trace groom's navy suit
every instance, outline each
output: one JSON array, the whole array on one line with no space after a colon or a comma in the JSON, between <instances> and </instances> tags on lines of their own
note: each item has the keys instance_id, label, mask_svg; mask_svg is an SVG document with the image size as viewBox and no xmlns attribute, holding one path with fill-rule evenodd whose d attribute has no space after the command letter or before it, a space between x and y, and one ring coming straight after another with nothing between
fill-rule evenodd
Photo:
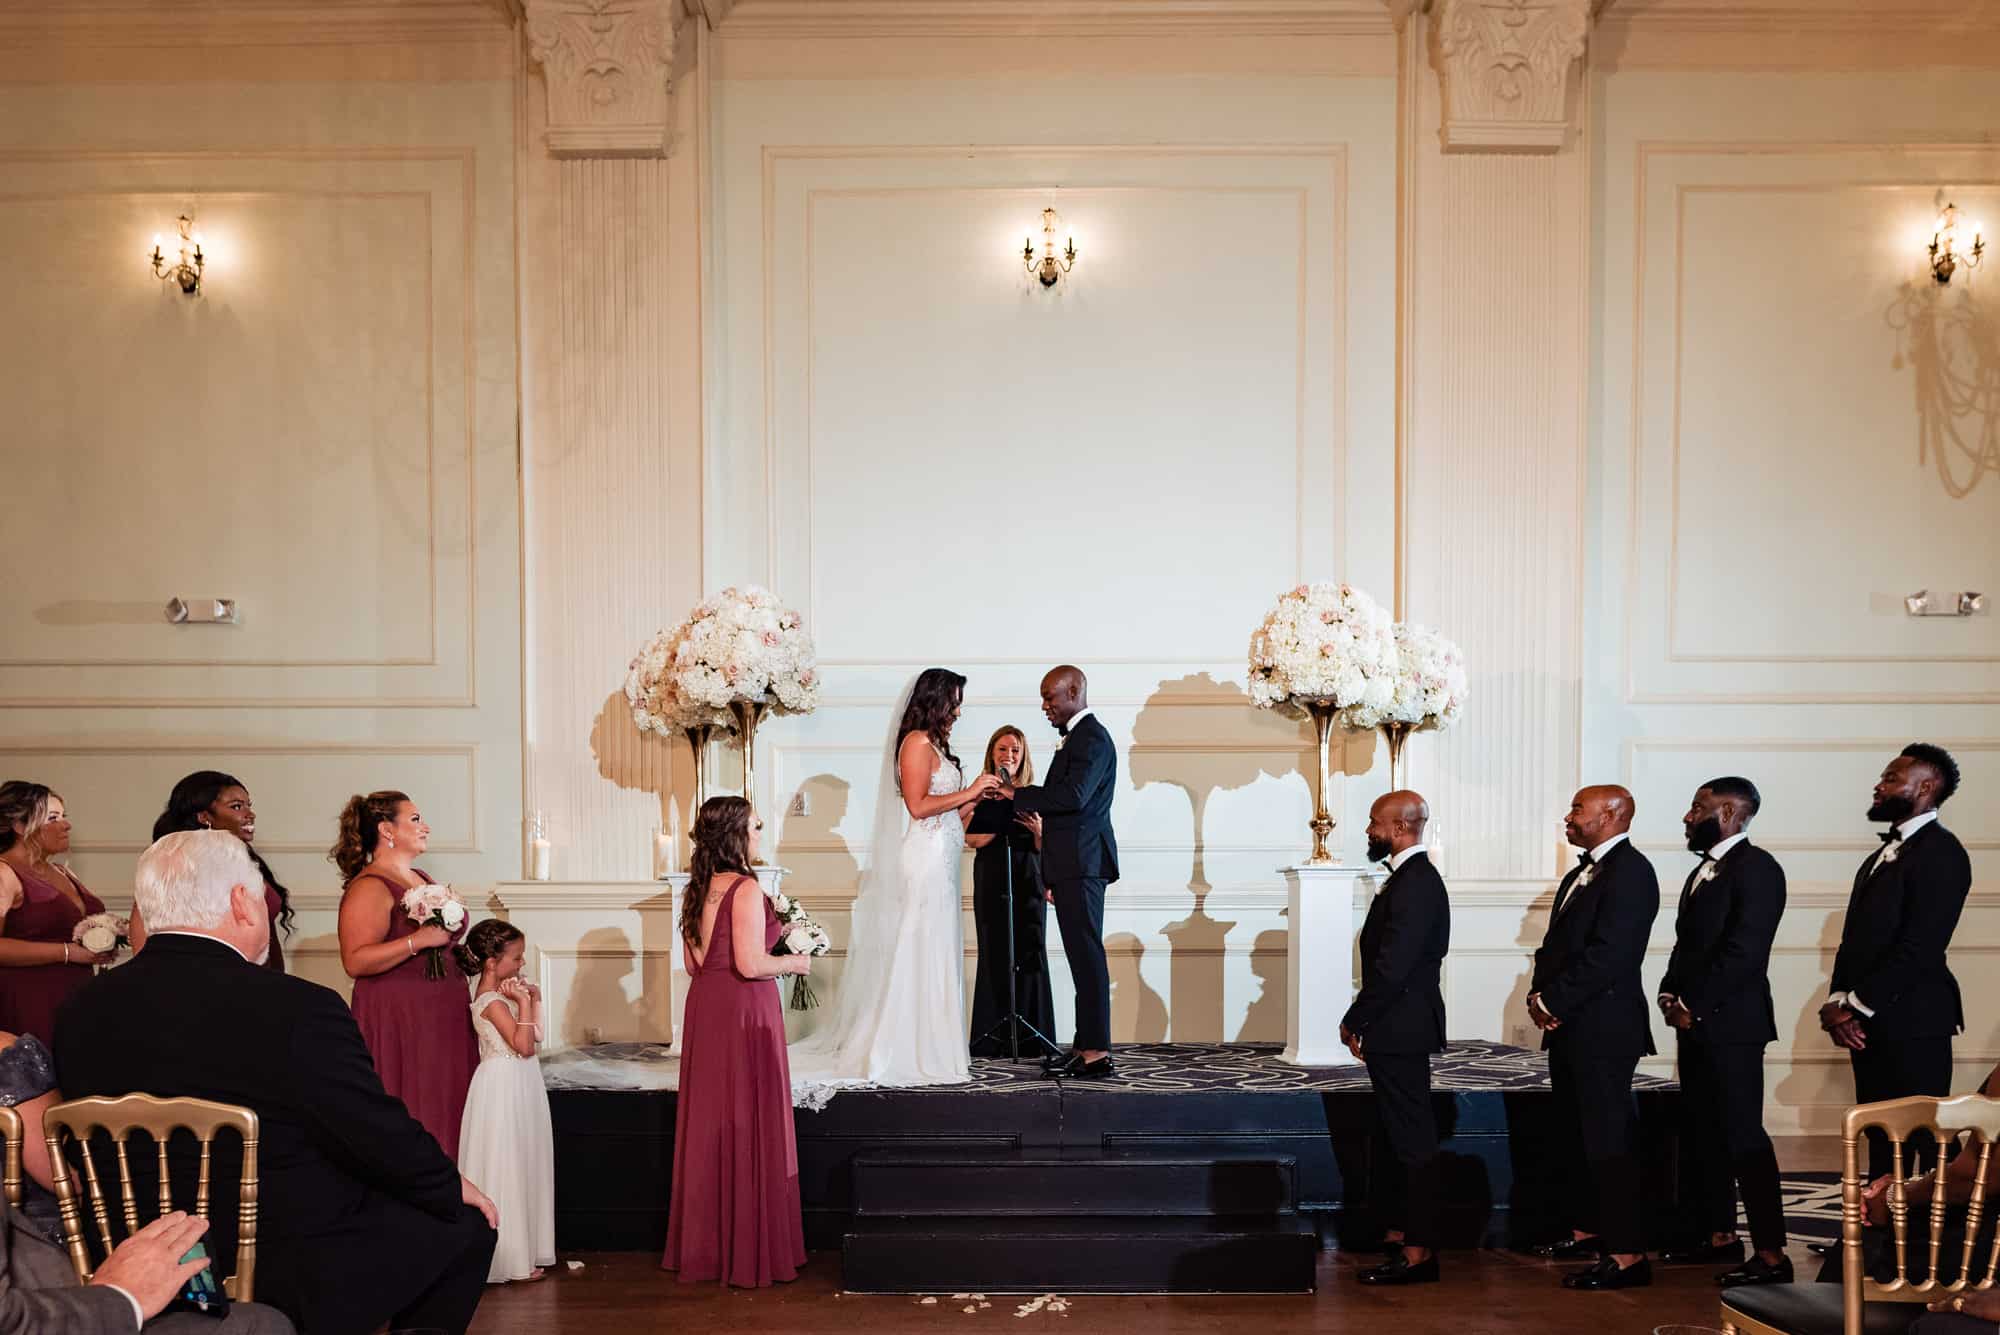
<instances>
[{"instance_id":1,"label":"groom's navy suit","mask_svg":"<svg viewBox=\"0 0 2000 1335\"><path fill-rule=\"evenodd\" d=\"M1105 886L1118 879L1117 849L1110 818L1117 768L1116 749L1107 731L1093 714L1073 720L1041 786L1018 788L1014 798L1017 811L1043 815L1042 868L1053 897L1064 948L1076 993L1075 1051L1108 1051L1110 1022L1109 983L1102 937Z\"/></svg>"}]
</instances>

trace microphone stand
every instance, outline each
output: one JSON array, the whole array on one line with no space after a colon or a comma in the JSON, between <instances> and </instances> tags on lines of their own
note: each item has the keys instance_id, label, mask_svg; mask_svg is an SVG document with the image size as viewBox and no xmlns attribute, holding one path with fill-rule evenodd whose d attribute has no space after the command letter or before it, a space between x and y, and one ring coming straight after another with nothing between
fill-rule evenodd
<instances>
[{"instance_id":1,"label":"microphone stand","mask_svg":"<svg viewBox=\"0 0 2000 1335\"><path fill-rule=\"evenodd\" d=\"M1018 1008L1018 973L1016 963L1016 944L1013 865L1017 839L1027 841L1025 846L1032 847L1032 837L1025 832L1010 831L998 836L1003 855L1006 958L1008 1012L975 1041L974 1046L982 1045L1006 1028L1008 1035L1009 1059L1018 1065L1020 1061L1020 1036L1024 1029L1047 1049L1043 1056L1060 1053L1059 1046L1022 1016ZM1002 775L1011 782L1012 774Z\"/></svg>"}]
</instances>

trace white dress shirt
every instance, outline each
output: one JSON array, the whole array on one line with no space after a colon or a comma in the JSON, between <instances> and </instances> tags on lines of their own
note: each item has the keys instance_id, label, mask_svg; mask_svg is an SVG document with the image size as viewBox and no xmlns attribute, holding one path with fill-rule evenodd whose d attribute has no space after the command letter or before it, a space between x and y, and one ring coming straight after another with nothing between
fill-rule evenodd
<instances>
[{"instance_id":1,"label":"white dress shirt","mask_svg":"<svg viewBox=\"0 0 2000 1335\"><path fill-rule=\"evenodd\" d=\"M1868 864L1868 874L1872 875L1889 849L1906 840L1914 833L1938 819L1939 812L1933 809L1898 823L1894 828L1898 836L1896 840L1886 843L1873 855ZM1831 993L1829 999L1864 1017L1873 1018L1875 1012L1864 1004L1854 993Z\"/></svg>"},{"instance_id":2,"label":"white dress shirt","mask_svg":"<svg viewBox=\"0 0 2000 1335\"><path fill-rule=\"evenodd\" d=\"M1387 861L1391 874L1397 871L1412 858L1427 851L1424 844L1418 843L1394 855Z\"/></svg>"}]
</instances>

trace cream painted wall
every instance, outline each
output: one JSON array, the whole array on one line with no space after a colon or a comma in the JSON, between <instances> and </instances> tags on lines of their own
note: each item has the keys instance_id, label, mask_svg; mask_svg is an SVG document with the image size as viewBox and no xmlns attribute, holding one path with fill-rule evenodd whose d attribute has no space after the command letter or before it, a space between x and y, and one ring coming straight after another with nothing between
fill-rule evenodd
<instances>
[{"instance_id":1,"label":"cream painted wall","mask_svg":"<svg viewBox=\"0 0 2000 1335\"><path fill-rule=\"evenodd\" d=\"M1973 851L1976 890L1955 937L1951 964L1965 992L1969 1028L1956 1047L1961 1088L2000 1062L1996 986L1986 960L2000 945L2000 919L1990 902L2000 830L2000 694L1994 693L2000 622L1910 619L1900 603L1912 591L1987 587L2000 554L2000 477L1983 476L1948 438L1992 440L1991 408L1949 410L1948 379L1971 365L1969 335L1990 350L2000 320L1989 275L1939 291L1928 279L1921 250L1938 203L1953 197L1973 215L2000 216L2000 156L1990 144L2000 79L1977 72L1733 76L1616 72L1596 82L1598 166L1596 397L1586 608L1585 773L1630 782L1640 803L1636 837L1673 888L1690 868L1677 823L1695 786L1722 772L1750 775L1767 797L1753 835L1786 865L1792 896L1771 969L1783 1036L1769 1086L1773 1129L1832 1130L1853 1093L1845 1061L1815 1024L1853 872L1875 843L1863 816L1874 774L1907 741L1927 737L1955 751L1966 777L1944 817ZM1663 914L1649 968L1663 968L1672 926Z\"/></svg>"},{"instance_id":2,"label":"cream painted wall","mask_svg":"<svg viewBox=\"0 0 2000 1335\"><path fill-rule=\"evenodd\" d=\"M318 59L318 77L162 84L145 61L106 60L107 82L0 85L0 215L14 259L0 346L13 386L4 546L15 587L0 662L1 771L55 785L75 815L75 867L109 901L128 900L132 864L174 780L192 768L223 767L249 783L260 812L259 843L306 911L290 951L300 972L338 984L330 921L339 878L323 857L345 796L379 786L410 790L436 830L427 866L441 878L475 885L517 873L521 726L514 273L514 86L507 51L474 47L448 52L449 75L414 83L370 75L366 55ZM191 301L147 272L146 248L184 210L194 213L209 259L201 297ZM171 596L238 598L239 627L169 626L160 610Z\"/></svg>"},{"instance_id":3,"label":"cream painted wall","mask_svg":"<svg viewBox=\"0 0 2000 1335\"><path fill-rule=\"evenodd\" d=\"M1306 851L1308 731L1252 710L1241 692L1246 637L1276 593L1304 578L1346 578L1393 596L1394 83L1371 77L1167 79L1137 76L956 81L720 79L715 87L714 345L706 518L706 581L764 580L805 611L826 664L825 703L815 716L772 724L758 775L767 814L804 793L812 812L784 817L777 848L795 889L840 932L872 823L877 761L901 683L930 662L954 666L972 678L954 745L971 766L1000 722L1026 727L1040 767L1053 739L1035 711L1035 682L1052 662L1079 661L1125 759L1116 812L1125 872L1106 906L1117 1030L1126 1038L1283 1038L1283 865ZM1072 277L1048 292L1023 274L1018 250L1046 204L1059 208L1082 253ZM1342 783L1342 838L1351 845L1379 776Z\"/></svg>"}]
</instances>

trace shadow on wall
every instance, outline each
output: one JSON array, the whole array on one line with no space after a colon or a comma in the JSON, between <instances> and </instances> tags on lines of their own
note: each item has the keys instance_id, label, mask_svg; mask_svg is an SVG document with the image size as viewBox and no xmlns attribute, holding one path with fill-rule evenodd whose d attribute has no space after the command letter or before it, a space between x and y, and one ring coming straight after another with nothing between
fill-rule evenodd
<instances>
[{"instance_id":1,"label":"shadow on wall","mask_svg":"<svg viewBox=\"0 0 2000 1335\"><path fill-rule=\"evenodd\" d=\"M1289 945L1288 932L1275 930L1258 934L1250 961L1252 971L1259 984L1259 994L1249 1005L1241 1028L1235 1037L1235 1042L1282 1042L1287 1038Z\"/></svg>"},{"instance_id":2,"label":"shadow on wall","mask_svg":"<svg viewBox=\"0 0 2000 1335\"><path fill-rule=\"evenodd\" d=\"M1162 928L1170 947L1169 986L1173 1036L1178 1041L1214 1041L1223 1035L1227 937L1238 923L1212 918L1204 907L1213 888L1207 876L1206 812L1215 793L1245 789L1265 777L1283 779L1296 773L1309 783L1300 766L1312 742L1310 724L1256 708L1242 686L1199 673L1160 683L1135 719L1128 759L1134 789L1162 783L1186 794L1191 812L1191 856L1187 887L1191 901L1189 915ZM1265 987L1257 1005L1275 1006L1278 1037L1284 1033L1286 982L1282 966L1271 976L1254 964ZM1357 758L1364 767L1374 744L1372 736L1359 739L1365 749L1351 744L1337 762L1343 773Z\"/></svg>"},{"instance_id":3,"label":"shadow on wall","mask_svg":"<svg viewBox=\"0 0 2000 1335\"><path fill-rule=\"evenodd\" d=\"M1114 1043L1156 1043L1165 1041L1168 1034L1168 1012L1165 1002L1144 980L1140 970L1145 948L1136 935L1121 933L1106 938L1104 943L1111 988L1111 1029Z\"/></svg>"},{"instance_id":4,"label":"shadow on wall","mask_svg":"<svg viewBox=\"0 0 2000 1335\"><path fill-rule=\"evenodd\" d=\"M632 717L629 703L620 689L607 696L593 721L589 745L600 776L623 790L646 792L656 796L661 829L669 828L675 823L669 812L677 814L679 827L684 833L692 830L695 811L696 774L694 753L685 741L639 730ZM711 786L710 796L730 790Z\"/></svg>"},{"instance_id":5,"label":"shadow on wall","mask_svg":"<svg viewBox=\"0 0 2000 1335\"><path fill-rule=\"evenodd\" d=\"M629 938L623 929L601 928L586 932L578 942L574 968L557 1043L566 1046L590 1043L593 1029L604 1042L660 1036L664 1024L648 1022L648 1004L643 996L635 1000L628 992L627 983L641 963Z\"/></svg>"},{"instance_id":6,"label":"shadow on wall","mask_svg":"<svg viewBox=\"0 0 2000 1335\"><path fill-rule=\"evenodd\" d=\"M2000 317L1989 303L1976 301L1973 290L1964 282L1945 287L1922 279L1907 281L1885 313L1885 322L1898 334L1892 369L1912 369L1917 425L1917 463L1933 465L1947 494L1957 500L1970 494L1989 473L2000 474Z\"/></svg>"},{"instance_id":7,"label":"shadow on wall","mask_svg":"<svg viewBox=\"0 0 2000 1335\"><path fill-rule=\"evenodd\" d=\"M851 806L851 784L835 774L823 773L806 777L786 800L787 811L774 857L777 863L798 870L800 882L820 893L835 888L852 889L859 885L860 865L845 837L837 833ZM801 794L808 797L809 813L801 815L792 810Z\"/></svg>"},{"instance_id":8,"label":"shadow on wall","mask_svg":"<svg viewBox=\"0 0 2000 1335\"><path fill-rule=\"evenodd\" d=\"M1825 985L1810 989L1803 1001L1788 1048L1794 1053L1834 1053L1836 1067L1847 1065L1845 1054L1820 1027L1819 1010L1825 999ZM1824 1064L1792 1061L1786 1074L1771 1090L1772 1103L1803 1108L1824 1100L1828 1078ZM1826 909L1817 935L1821 953L1820 978L1830 980L1844 922L1845 909ZM1832 1076L1832 1085L1842 1090L1852 1089L1844 1070Z\"/></svg>"}]
</instances>

